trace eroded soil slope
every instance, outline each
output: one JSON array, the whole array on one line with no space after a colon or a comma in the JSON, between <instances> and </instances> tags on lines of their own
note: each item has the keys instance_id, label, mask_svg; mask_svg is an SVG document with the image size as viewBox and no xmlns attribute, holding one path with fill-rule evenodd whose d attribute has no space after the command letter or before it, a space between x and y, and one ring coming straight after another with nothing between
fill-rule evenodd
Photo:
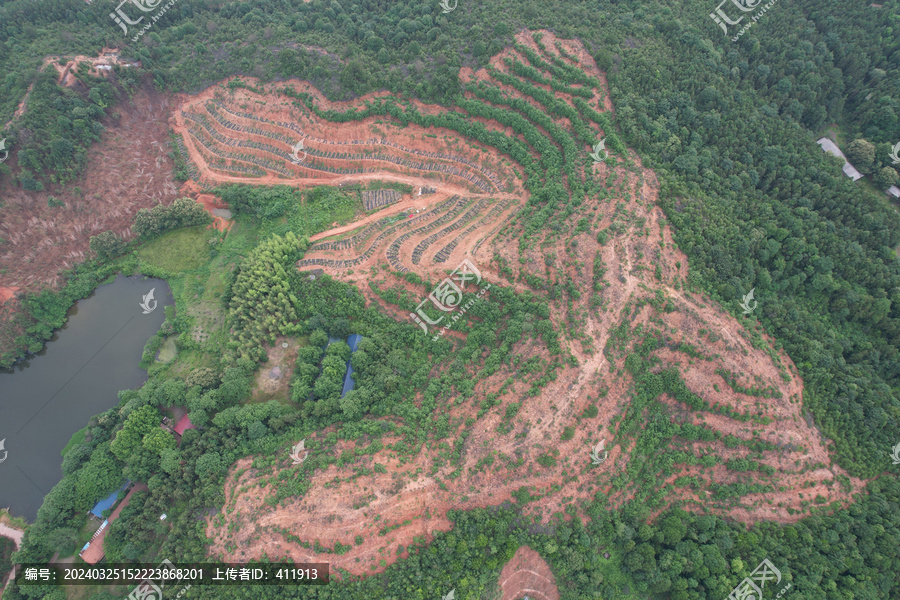
<instances>
[{"instance_id":1,"label":"eroded soil slope","mask_svg":"<svg viewBox=\"0 0 900 600\"><path fill-rule=\"evenodd\" d=\"M601 184L562 224L523 244L523 225L508 212L491 213L503 198L497 190L480 191L454 179L432 180L435 199L401 224L375 219L323 236L301 261L300 268L317 267L340 279L365 283L367 269L378 268L378 285L405 287L424 298L429 292L400 278L405 271L441 276L465 257L478 266L489 281L546 299L567 360L554 379L533 393L539 373L523 368L552 360L544 346L529 341L516 349L520 358L477 384L473 400L439 409L450 416L450 438L428 441L412 459L391 451L392 437L380 438L386 447L373 455L352 455L371 441L340 442L328 452L353 459L312 474L305 494L274 505L267 502L284 470L292 470L287 449L276 468L259 469L251 456L235 463L225 483L225 509L208 522L207 534L213 541L213 554L231 560L283 556L298 562L326 561L353 574L376 572L406 553L398 550L450 526L447 511L511 502L526 487L532 498L523 511L546 518L577 500L606 497L611 507L633 497L658 510L680 499L692 510L710 511L744 520L797 520L812 503L847 502L861 484L833 465L818 431L801 415L802 384L790 359L776 350L751 318L740 321L699 293L687 291L687 258L676 247L656 201L659 188L655 176L632 152L603 163L581 162ZM545 31L541 46L525 33L517 41L549 61L579 69L600 82L588 93L562 90L545 83L535 83L565 103L589 96L594 110L612 116L604 77L579 43L557 39ZM642 389L625 362L642 347L647 353L651 373L682 387L639 401ZM495 70L466 75L502 87L504 96L545 108L546 96L521 91L501 74L510 62L494 60ZM367 298L403 320L408 315L360 285ZM482 400L502 390L499 404L478 417ZM605 460L595 465L590 452L603 439L606 443ZM492 171L502 173L503 158L487 155ZM338 543L350 549L338 555L319 549ZM447 461L456 443L460 448L459 462ZM592 121L597 140L610 134ZM552 117L558 127L575 127L561 117ZM343 125L331 124L330 131L340 137ZM503 54L529 60L512 48ZM512 207L523 205L525 197L510 200ZM485 121L500 132L504 126Z\"/></svg>"}]
</instances>

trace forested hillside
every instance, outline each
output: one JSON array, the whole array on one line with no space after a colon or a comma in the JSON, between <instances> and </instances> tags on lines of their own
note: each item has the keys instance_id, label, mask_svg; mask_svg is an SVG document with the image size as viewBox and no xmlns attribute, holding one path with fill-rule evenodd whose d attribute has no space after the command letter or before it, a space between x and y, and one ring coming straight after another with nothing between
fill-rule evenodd
<instances>
[{"instance_id":1,"label":"forested hillside","mask_svg":"<svg viewBox=\"0 0 900 600\"><path fill-rule=\"evenodd\" d=\"M466 565L467 589L488 594L497 571L521 543L528 543L551 563L564 599L613 598L621 588L598 558L601 545L613 550L614 565L640 593L679 600L726 597L739 578L765 557L788 568L794 600L893 598L900 596L900 490L889 452L900 440L900 230L897 206L867 181L851 182L814 142L831 128L842 145L863 137L874 144L872 171L892 167L888 153L900 135L900 0L879 4L842 0L780 1L736 44L709 18L715 2L613 0L548 4L542 0L483 2L464 0L445 14L438 3L350 0L214 2L178 0L136 44L111 21L107 2L13 0L0 6L0 68L0 123L19 170L0 164L0 177L30 191L62 184L81 174L83 152L100 131L100 120L117 94L122 103L137 84L165 92L195 92L232 74L268 81L307 79L330 99L344 100L382 89L446 107L444 114L424 114L402 100L375 101L354 114L309 107L334 123L375 116L454 130L504 152L524 168L530 199L519 215L523 247L560 224L585 197L597 191L583 169L592 140L578 126L587 106L556 105L576 134L557 129L539 109L506 99L494 88L459 81L460 67L481 68L525 27L581 40L607 75L616 121L597 113L612 150L634 149L659 178L661 205L691 266L689 283L740 316L740 300L753 288L760 308L752 315L796 364L804 384L803 406L833 445L833 457L849 474L873 480L852 506L789 524L760 523L749 529L718 517L687 514L675 507L655 516L638 501L613 511L600 499L583 507L593 520L584 527L577 518L544 527L528 523L519 506L454 514L455 530L408 550L411 555L377 576L329 588L192 589L186 598L429 598L442 596ZM443 424L424 421L446 388L468 391L483 372L461 381L429 380L426 361L436 359L461 371L475 362L495 329L511 328L555 355L542 377L553 377L559 345L542 303L501 293L452 359L446 345L427 346L402 326L363 305L356 289L334 280L314 287L289 270L309 245L274 222L287 210L285 198L227 190L250 233L209 252L210 265L188 274L183 285L198 293L221 286L237 336L217 338L228 345L225 362L196 362L214 374L185 384L151 382L140 391L122 392L120 405L91 422L91 440L65 457L63 482L50 492L19 558L46 561L58 545L77 539L73 526L97 469L117 457L130 476L151 480L150 492L139 494L112 533L112 558L135 559L158 554L180 560L201 560L206 539L197 518L222 502L222 476L230 460L253 453L271 454L294 424L312 432L347 420L340 439L373 439L384 431L360 415L398 412L418 425L396 427L410 448L442 433ZM274 403L237 406L250 389L260 344L286 332L321 337L366 332L366 391L340 402L335 381L298 415ZM72 303L115 270L153 269L153 261L128 255L83 267L65 290L27 296L16 350L40 348ZM45 56L96 54L108 45L143 63L134 74L116 70L123 86L88 81L91 89L59 90L38 69ZM143 406L162 407L182 403L211 428L203 437L189 431L178 455L147 442L123 450L115 435L137 421ZM459 112L497 120L515 133L507 137L491 133ZM62 598L58 590L13 588L3 598ZM154 523L167 498L178 500L165 537ZM533 82L560 65L510 65ZM295 402L312 393L299 359ZM270 305L255 305L254 285L274 290ZM561 91L576 94L576 75L560 70ZM325 351L312 342L306 360L314 372ZM633 359L630 374L647 378L647 366ZM423 406L402 405L405 394L424 396ZM30 88L25 117L12 118ZM233 266L224 283L209 274ZM527 84L495 74L504 84L524 88ZM175 319L168 327L185 334L188 325ZM506 359L508 344L496 350L496 363ZM312 207L317 229L327 223Z\"/></svg>"}]
</instances>

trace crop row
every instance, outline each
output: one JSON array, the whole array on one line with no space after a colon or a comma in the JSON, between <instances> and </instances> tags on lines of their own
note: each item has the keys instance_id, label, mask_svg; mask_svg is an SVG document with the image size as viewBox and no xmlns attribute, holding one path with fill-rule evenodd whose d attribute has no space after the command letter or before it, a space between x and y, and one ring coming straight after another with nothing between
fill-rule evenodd
<instances>
[{"instance_id":1,"label":"crop row","mask_svg":"<svg viewBox=\"0 0 900 600\"><path fill-rule=\"evenodd\" d=\"M383 240L399 229L406 228L419 222L423 222L437 215L446 209L451 202L455 201L457 197L453 196L435 207L431 210L418 216L410 218L390 227L382 232L373 242L366 252L356 258L348 260L335 260L324 258L303 259L298 262L298 267L302 268L308 266L329 266L339 268L349 268L357 265L369 259ZM388 219L380 221L383 223Z\"/></svg>"},{"instance_id":2,"label":"crop row","mask_svg":"<svg viewBox=\"0 0 900 600\"><path fill-rule=\"evenodd\" d=\"M553 89L563 93L588 99L593 98L594 94L593 89L586 87L572 87L560 82L556 79L552 77L545 77L541 71L531 66L509 57L505 57L504 62L509 68L511 72L518 76L543 85L548 85Z\"/></svg>"},{"instance_id":3,"label":"crop row","mask_svg":"<svg viewBox=\"0 0 900 600\"><path fill-rule=\"evenodd\" d=\"M270 145L252 140L239 140L229 139L225 143L231 147L252 149L261 151L264 155L253 160L242 158L251 155L245 154L239 154L228 151L220 151L214 150L212 144L207 142L198 135L197 128L189 125L188 129L194 137L198 139L208 150L218 156L227 157L233 160L245 160L264 167L285 177L295 177L296 173L285 169L282 163L276 162L264 157L265 154L274 154L285 161L292 158L289 154ZM362 169L338 168L309 160L297 165L313 170L339 174L356 174L366 172ZM201 122L200 124L206 134L212 134Z\"/></svg>"},{"instance_id":4,"label":"crop row","mask_svg":"<svg viewBox=\"0 0 900 600\"><path fill-rule=\"evenodd\" d=\"M270 160L250 154L218 150L210 144L204 143L207 141L193 128L189 126L188 131L196 142L204 146L207 151L221 158L229 159L233 161L238 161L251 163L269 171L277 173L287 177L293 176L286 169Z\"/></svg>"},{"instance_id":5,"label":"crop row","mask_svg":"<svg viewBox=\"0 0 900 600\"><path fill-rule=\"evenodd\" d=\"M223 164L208 163L209 169L217 171L227 175L237 176L241 177L245 176L254 177L263 177L268 173L264 170L255 166L249 166L241 164L221 165Z\"/></svg>"},{"instance_id":6,"label":"crop row","mask_svg":"<svg viewBox=\"0 0 900 600\"><path fill-rule=\"evenodd\" d=\"M558 58L552 55L543 48L545 54L550 60L550 64L530 48L526 46L516 43L514 46L515 50L527 58L530 63L535 67L551 74L559 80L565 83L579 83L585 86L602 90L600 81L588 75L583 71L566 63ZM539 47L542 45L538 42Z\"/></svg>"},{"instance_id":7,"label":"crop row","mask_svg":"<svg viewBox=\"0 0 900 600\"><path fill-rule=\"evenodd\" d=\"M378 160L388 162L416 170L435 172L456 176L465 179L483 191L490 192L488 185L469 172L451 165L414 162L408 159L380 153L344 153L324 151L314 148L304 148L306 154L325 159L342 160ZM238 125L227 120L212 107L208 106L211 115L224 127L231 130L277 140L289 145L290 140L285 136L256 128ZM292 160L292 155L285 151L265 143L252 140L234 140L225 138L216 132L210 132L213 137L226 145L259 149L277 156L286 161ZM342 174L354 174L375 171L373 170L336 167L305 161L300 166L327 172ZM201 122L194 119L206 129L213 127L207 122ZM284 173L289 176L288 172L278 171ZM231 112L223 108L224 112Z\"/></svg>"},{"instance_id":8,"label":"crop row","mask_svg":"<svg viewBox=\"0 0 900 600\"><path fill-rule=\"evenodd\" d=\"M427 232L453 219L461 213L470 200L466 198L460 198L455 206L449 211L437 219L424 226L412 231L406 233L395 239L389 247L386 253L389 264L397 271L401 273L410 271L400 263L399 256L399 250L402 243L414 235Z\"/></svg>"},{"instance_id":9,"label":"crop row","mask_svg":"<svg viewBox=\"0 0 900 600\"><path fill-rule=\"evenodd\" d=\"M470 252L474 255L480 247L485 240L490 238L513 217L517 213L513 211L502 221L498 222L496 226L486 235L479 239L471 249ZM500 208L498 214L502 214L502 211L505 210L505 206L502 208Z\"/></svg>"},{"instance_id":10,"label":"crop row","mask_svg":"<svg viewBox=\"0 0 900 600\"><path fill-rule=\"evenodd\" d=\"M568 179L570 189L576 197L583 197L582 185L575 172L579 151L570 134L563 128L555 123L548 115L545 107L538 108L523 98L505 96L497 86L470 85L466 89L478 97L488 101L505 112L512 112L526 121L528 127L536 131L535 125L541 127L562 148L562 152L551 142L544 137L535 148L541 153L541 162L547 167L548 178L553 179L561 167Z\"/></svg>"},{"instance_id":11,"label":"crop row","mask_svg":"<svg viewBox=\"0 0 900 600\"><path fill-rule=\"evenodd\" d=\"M512 76L491 67L490 74L502 83L512 86L521 93L534 99L542 105L551 115L568 119L578 138L587 145L593 145L595 138L595 134L586 124L577 111L568 104L545 90L532 84L521 78Z\"/></svg>"},{"instance_id":12,"label":"crop row","mask_svg":"<svg viewBox=\"0 0 900 600\"><path fill-rule=\"evenodd\" d=\"M200 180L200 171L191 159L183 138L181 135L175 135L176 144L188 171L191 180L196 182Z\"/></svg>"},{"instance_id":13,"label":"crop row","mask_svg":"<svg viewBox=\"0 0 900 600\"><path fill-rule=\"evenodd\" d=\"M278 133L254 128L248 128L234 129L241 126L232 123L217 113L216 108L237 117L273 125L291 130L299 136L319 144L338 145L378 145L387 146L406 153L422 157L455 162L465 165L477 171L492 183L498 191L502 185L499 179L494 173L478 164L463 157L445 153L423 151L406 147L383 138L371 138L367 140L350 140L335 142L310 136L304 132L294 123L274 121L246 113L231 110L220 104L209 102L206 106L207 110L216 117L219 122L230 129L242 131L246 130L282 141L289 146L293 146L293 139ZM338 153L335 158L364 159L372 157L367 154L348 154ZM224 124L229 122L234 128ZM311 149L305 149L315 154ZM382 156L378 154L373 156Z\"/></svg>"},{"instance_id":14,"label":"crop row","mask_svg":"<svg viewBox=\"0 0 900 600\"><path fill-rule=\"evenodd\" d=\"M459 229L477 217L489 202L489 199L482 199L467 211L463 217L449 226L429 236L423 240L417 245L412 254L412 263L418 265L424 252L432 243L450 233Z\"/></svg>"},{"instance_id":15,"label":"crop row","mask_svg":"<svg viewBox=\"0 0 900 600\"><path fill-rule=\"evenodd\" d=\"M509 206L509 199L497 204L484 216L471 225L465 230L459 234L439 251L434 258L434 263L442 263L446 261L459 242L466 237L483 224L491 221L501 214Z\"/></svg>"},{"instance_id":16,"label":"crop row","mask_svg":"<svg viewBox=\"0 0 900 600\"><path fill-rule=\"evenodd\" d=\"M388 189L386 190L364 190L362 193L362 198L365 210L368 211L387 206L396 202L401 198L400 192L396 190Z\"/></svg>"},{"instance_id":17,"label":"crop row","mask_svg":"<svg viewBox=\"0 0 900 600\"><path fill-rule=\"evenodd\" d=\"M309 252L327 250L339 250L348 249L357 245L362 241L371 235L374 230L385 223L381 221L369 225L359 233L351 237L333 242L322 242L311 246L308 250Z\"/></svg>"}]
</instances>

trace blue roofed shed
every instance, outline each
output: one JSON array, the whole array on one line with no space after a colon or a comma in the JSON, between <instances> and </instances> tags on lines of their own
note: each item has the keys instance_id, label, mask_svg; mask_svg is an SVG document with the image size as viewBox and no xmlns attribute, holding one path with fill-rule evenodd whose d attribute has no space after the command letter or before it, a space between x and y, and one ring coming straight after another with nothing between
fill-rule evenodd
<instances>
[{"instance_id":1,"label":"blue roofed shed","mask_svg":"<svg viewBox=\"0 0 900 600\"><path fill-rule=\"evenodd\" d=\"M107 497L101 500L91 509L90 513L100 519L104 518L102 514L104 510L110 509L116 502L119 492L123 491L132 483L128 480L126 480L122 487L114 491Z\"/></svg>"},{"instance_id":2,"label":"blue roofed shed","mask_svg":"<svg viewBox=\"0 0 900 600\"><path fill-rule=\"evenodd\" d=\"M347 362L347 369L341 394L341 397L344 397L348 391L354 389L355 382L352 376L353 370L350 359ZM362 336L358 334L353 334L348 337L347 342L352 352L356 351L359 343L362 339Z\"/></svg>"}]
</instances>

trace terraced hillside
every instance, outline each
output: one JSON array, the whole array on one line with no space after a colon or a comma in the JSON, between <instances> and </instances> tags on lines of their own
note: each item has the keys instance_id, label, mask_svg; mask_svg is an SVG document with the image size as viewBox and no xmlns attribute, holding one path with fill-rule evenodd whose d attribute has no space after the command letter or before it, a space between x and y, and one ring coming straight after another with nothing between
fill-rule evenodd
<instances>
[{"instance_id":1,"label":"terraced hillside","mask_svg":"<svg viewBox=\"0 0 900 600\"><path fill-rule=\"evenodd\" d=\"M313 88L296 83L288 88L273 86L258 88L216 86L197 96L186 97L173 118L173 127L180 136L179 147L193 162L190 171L192 179L204 188L227 182L296 184L300 186L353 180L360 181L376 174L381 179L409 182L428 188L436 183L473 193L488 193L513 190L513 174L495 158L474 160L465 156L472 148L461 148L458 137L440 139L413 126L400 131L398 127L381 122L336 125L319 119L298 97L309 97L325 102ZM388 205L375 202L372 208Z\"/></svg>"},{"instance_id":2,"label":"terraced hillside","mask_svg":"<svg viewBox=\"0 0 900 600\"><path fill-rule=\"evenodd\" d=\"M316 462L315 453L327 436L307 441L313 459L297 469L286 455L238 460L226 482L224 511L207 523L215 554L232 561L284 555L295 561L324 560L355 575L380 571L414 541L450 527L446 512L515 500L536 516L571 510L574 500L598 497L617 507L632 498L655 513L674 503L747 521L795 521L813 508L848 502L862 483L832 464L823 438L801 411L803 384L789 358L775 347L751 317L739 319L693 289L685 255L676 246L656 199L660 193L655 175L618 141L604 76L579 42L524 32L483 71L463 71L464 98L451 110L373 96L350 107L303 95L304 127L363 132L367 127L396 133L405 148L415 136L435 136L451 147L476 146L485 163L461 161L472 179L449 172L429 181L436 193L396 203L353 225L318 234L297 268L321 268L336 278L357 282L367 298L404 321L446 273L467 258L494 287L511 288L475 298L472 285L466 291L474 306L434 348L437 356L465 348L467 359L455 365L478 373L475 386L455 388L452 401L439 408L449 434L386 435L380 450L363 452L363 440L342 440L328 447L341 461ZM306 161L331 168L376 170L328 174L332 181L373 175L410 183L427 179L416 167L385 160L381 168L363 160L315 154L293 166L273 150L285 152L293 138L265 142L254 133L237 141L269 144L266 181L278 181L278 168L297 175L315 170ZM525 298L543 302L547 311L490 331L477 327L484 315ZM201 177L227 181L230 176L200 164ZM492 349L513 347L509 360L492 360ZM199 131L186 140L221 143ZM293 180L302 185L321 180L311 176ZM524 175L524 189L519 190L515 172ZM310 133L305 148L321 143ZM418 286L415 275L433 283ZM405 422L400 411L390 421ZM543 334L524 340L523 332Z\"/></svg>"}]
</instances>

